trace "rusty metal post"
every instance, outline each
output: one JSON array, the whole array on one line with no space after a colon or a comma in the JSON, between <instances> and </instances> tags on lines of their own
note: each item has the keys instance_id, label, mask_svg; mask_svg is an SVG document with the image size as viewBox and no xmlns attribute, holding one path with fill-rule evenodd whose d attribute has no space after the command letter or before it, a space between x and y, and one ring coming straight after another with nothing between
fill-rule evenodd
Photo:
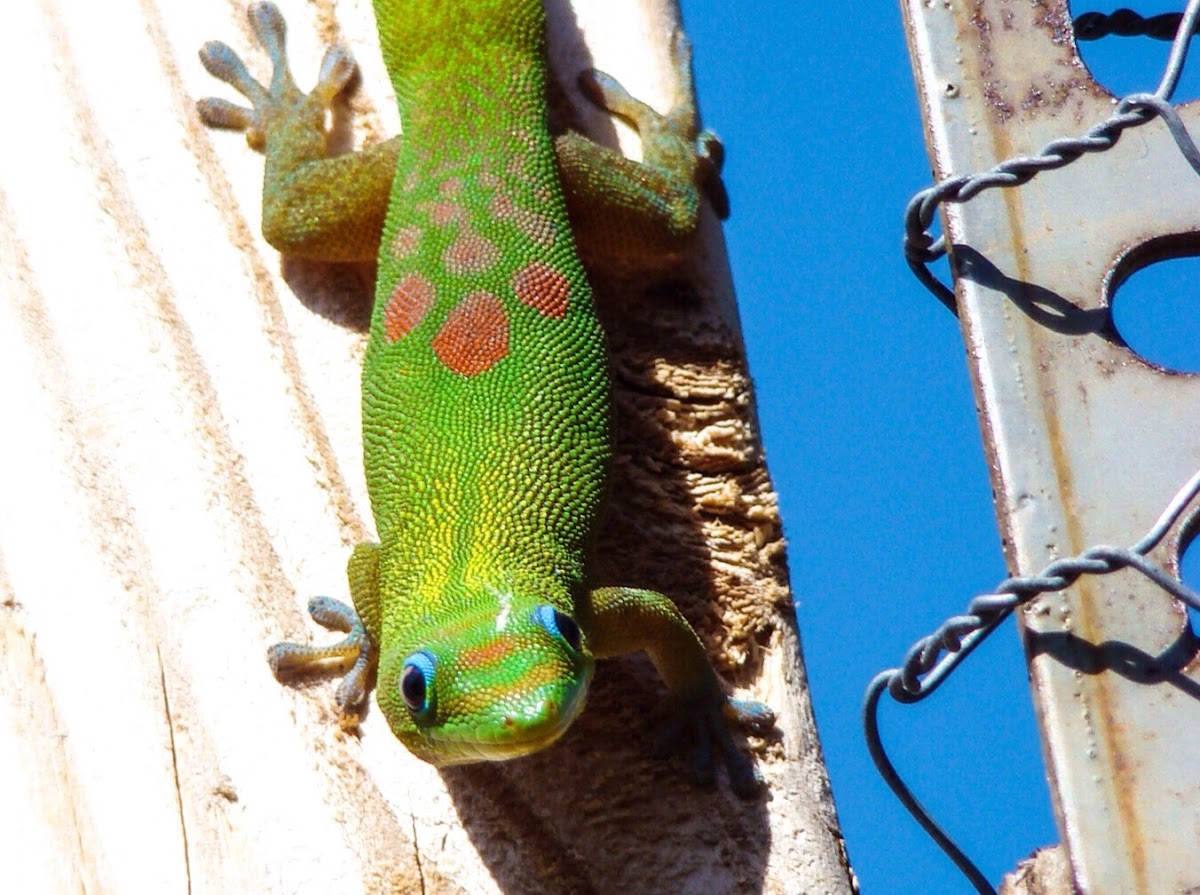
<instances>
[{"instance_id":1,"label":"rusty metal post","mask_svg":"<svg viewBox=\"0 0 1200 895\"><path fill-rule=\"evenodd\" d=\"M1114 289L1134 270L1160 258L1200 252L1200 178L1189 168L1160 120L1126 131L1114 148L1040 175L1020 188L988 191L944 215L957 283L957 302L979 406L1008 560L1015 573L1029 574L1095 544L1127 544L1138 540L1182 483L1200 466L1200 378L1167 372L1137 357L1116 335L1108 308ZM1022 610L1021 621L1056 812L1078 890L1085 895L1159 895L1200 891L1200 661L1184 607L1139 575L1122 573L1083 578L1066 591L1041 596ZM902 0L931 158L938 178L981 171L1015 155L1031 155L1054 139L1077 135L1111 115L1115 100L1092 79L1077 54L1066 0ZM1176 569L1186 522L1151 555L1166 568ZM1181 110L1191 133L1200 132L1200 109Z\"/></svg>"}]
</instances>

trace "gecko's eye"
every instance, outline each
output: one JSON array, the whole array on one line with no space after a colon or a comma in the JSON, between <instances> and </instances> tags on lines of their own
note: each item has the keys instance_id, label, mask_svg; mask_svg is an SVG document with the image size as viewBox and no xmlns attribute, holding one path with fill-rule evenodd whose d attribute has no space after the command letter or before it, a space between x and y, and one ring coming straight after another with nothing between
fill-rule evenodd
<instances>
[{"instance_id":1,"label":"gecko's eye","mask_svg":"<svg viewBox=\"0 0 1200 895\"><path fill-rule=\"evenodd\" d=\"M549 604L544 604L537 607L534 611L535 620L552 635L562 639L574 651L579 651L581 647L581 632L576 622L569 616L561 612Z\"/></svg>"},{"instance_id":2,"label":"gecko's eye","mask_svg":"<svg viewBox=\"0 0 1200 895\"><path fill-rule=\"evenodd\" d=\"M432 706L432 695L435 665L433 656L424 650L410 655L405 661L400 678L400 692L407 708L416 715L428 713Z\"/></svg>"}]
</instances>

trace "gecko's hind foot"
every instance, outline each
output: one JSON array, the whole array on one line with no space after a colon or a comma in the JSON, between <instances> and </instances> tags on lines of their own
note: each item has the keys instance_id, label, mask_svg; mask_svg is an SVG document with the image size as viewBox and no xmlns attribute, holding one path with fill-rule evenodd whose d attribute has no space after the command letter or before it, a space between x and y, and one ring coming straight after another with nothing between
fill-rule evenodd
<instances>
[{"instance_id":1,"label":"gecko's hind foot","mask_svg":"<svg viewBox=\"0 0 1200 895\"><path fill-rule=\"evenodd\" d=\"M232 87L251 103L249 108L218 98L209 97L197 101L197 110L202 120L209 126L243 131L249 144L260 151L265 145L268 131L277 122L297 116L320 116L321 123L333 100L354 76L356 65L350 52L338 46L327 51L321 66L317 84L309 94L302 93L296 85L289 69L286 51L286 26L283 16L274 4L263 1L248 8L248 17L256 37L271 61L272 72L269 86L265 86L250 75L242 59L232 48L220 41L211 41L204 44L199 53L201 63L210 74Z\"/></svg>"},{"instance_id":2,"label":"gecko's hind foot","mask_svg":"<svg viewBox=\"0 0 1200 895\"><path fill-rule=\"evenodd\" d=\"M735 743L730 729L731 725L759 735L767 733L774 725L775 713L763 703L722 697L717 702L709 699L685 702L671 701L666 715L654 735L655 752L661 757L677 754L683 754L691 778L700 786L711 787L715 780L715 767L718 760L724 767L732 791L741 798L749 799L758 795L764 787L764 780L753 762Z\"/></svg>"},{"instance_id":3,"label":"gecko's hind foot","mask_svg":"<svg viewBox=\"0 0 1200 895\"><path fill-rule=\"evenodd\" d=\"M335 695L343 728L356 727L369 690L369 678L375 662L375 652L370 637L356 611L346 604L328 597L318 596L311 600L308 607L311 617L325 628L346 633L346 637L334 644L326 646L307 645L285 642L275 644L267 651L267 659L277 679L285 681L310 673L342 671L344 675Z\"/></svg>"}]
</instances>

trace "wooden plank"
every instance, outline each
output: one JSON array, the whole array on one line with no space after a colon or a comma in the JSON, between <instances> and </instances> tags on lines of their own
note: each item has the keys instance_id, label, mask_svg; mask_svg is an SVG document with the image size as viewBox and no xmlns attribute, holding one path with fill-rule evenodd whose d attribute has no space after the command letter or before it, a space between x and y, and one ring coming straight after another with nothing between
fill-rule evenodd
<instances>
[{"instance_id":1,"label":"wooden plank","mask_svg":"<svg viewBox=\"0 0 1200 895\"><path fill-rule=\"evenodd\" d=\"M265 666L265 647L276 640L322 638L303 612L311 593L345 596L344 565L351 546L371 531L360 465L358 385L371 271L282 262L257 234L262 162L236 135L209 133L195 117L193 99L220 91L195 60L199 44L212 37L251 50L242 4L160 4L150 0L44 0L6 6L0 70L10 85L9 136L0 146L0 404L6 436L0 444L0 663L0 763L7 808L0 830L0 864L13 891L473 892L851 891L804 681L774 494L765 468L719 229L711 219L693 271L651 300L618 282L598 284L614 349L623 430L613 520L602 537L610 569L624 581L668 590L692 618L728 679L780 711L780 738L753 745L772 798L743 804L724 790L702 793L649 756L643 735L660 691L652 671L638 658L603 663L587 712L560 744L528 760L439 771L411 758L372 709L356 737L336 727L331 684L281 688ZM583 51L660 107L671 90L666 46L676 11L664 2L554 3L554 64L573 74L586 64ZM346 141L373 140L396 130L367 4L283 3L297 79L310 85L327 42L350 45L365 72Z\"/></svg>"}]
</instances>

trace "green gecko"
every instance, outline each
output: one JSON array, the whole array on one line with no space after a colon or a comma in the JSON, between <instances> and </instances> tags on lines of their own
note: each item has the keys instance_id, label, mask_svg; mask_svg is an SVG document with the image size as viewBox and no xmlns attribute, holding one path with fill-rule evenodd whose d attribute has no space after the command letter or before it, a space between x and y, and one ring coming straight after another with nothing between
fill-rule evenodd
<instances>
[{"instance_id":1,"label":"green gecko","mask_svg":"<svg viewBox=\"0 0 1200 895\"><path fill-rule=\"evenodd\" d=\"M417 756L436 765L514 758L548 746L563 734L583 707L595 659L641 650L649 654L670 690L665 729L672 743L691 747L693 774L711 782L715 751L738 795L751 796L762 778L732 740L730 723L763 733L775 719L765 704L728 698L695 632L667 597L644 589L594 586L589 553L607 487L612 449L608 358L576 240L582 231L628 261L680 248L695 230L702 186L719 198L719 144L706 132L697 139L687 44L679 36L674 52L688 96L662 117L600 72L585 73L579 82L592 100L635 123L643 139L645 163L632 162L573 133L554 138L548 128L543 0L374 0L380 43L400 108L403 135L360 152L326 157L325 114L356 68L347 50L329 50L312 93L301 94L287 69L282 15L270 2L253 5L249 19L274 68L269 87L255 81L229 46L211 41L200 52L205 69L249 99L252 110L213 98L198 103L207 125L243 130L251 146L264 151L263 229L268 240L283 253L330 260L378 259L375 299L362 377L364 466L379 542L358 544L347 566L353 607L319 596L308 607L316 622L348 635L329 648L279 643L268 654L277 677L336 662L348 669L335 697L347 724L358 718L374 671L378 703L396 736Z\"/></svg>"}]
</instances>

